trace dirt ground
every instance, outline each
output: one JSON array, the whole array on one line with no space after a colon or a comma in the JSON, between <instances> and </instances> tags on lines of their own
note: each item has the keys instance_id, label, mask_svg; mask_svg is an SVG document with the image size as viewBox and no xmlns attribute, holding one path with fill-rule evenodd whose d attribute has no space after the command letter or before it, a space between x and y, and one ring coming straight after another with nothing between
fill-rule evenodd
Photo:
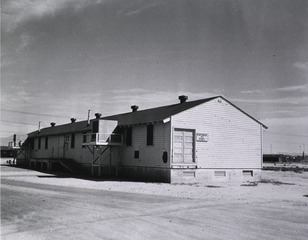
<instances>
[{"instance_id":1,"label":"dirt ground","mask_svg":"<svg viewBox=\"0 0 308 240\"><path fill-rule=\"evenodd\" d=\"M262 171L262 181L257 184L245 185L218 185L212 186L196 184L188 185L175 185L160 183L152 183L121 181L81 179L44 173L31 170L6 166L1 164L1 239L124 239L257 239L308 239L308 173Z\"/></svg>"}]
</instances>

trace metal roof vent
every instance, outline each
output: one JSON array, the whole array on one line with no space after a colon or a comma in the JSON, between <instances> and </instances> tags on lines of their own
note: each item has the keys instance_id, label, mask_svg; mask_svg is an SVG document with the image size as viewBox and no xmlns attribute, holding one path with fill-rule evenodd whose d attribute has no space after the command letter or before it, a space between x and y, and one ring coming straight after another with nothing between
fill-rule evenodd
<instances>
[{"instance_id":1,"label":"metal roof vent","mask_svg":"<svg viewBox=\"0 0 308 240\"><path fill-rule=\"evenodd\" d=\"M57 124L54 122L52 122L50 123L51 127L53 127Z\"/></svg>"},{"instance_id":2,"label":"metal roof vent","mask_svg":"<svg viewBox=\"0 0 308 240\"><path fill-rule=\"evenodd\" d=\"M185 103L187 101L188 97L189 96L184 95L180 95L182 96L179 96L180 103Z\"/></svg>"},{"instance_id":3,"label":"metal roof vent","mask_svg":"<svg viewBox=\"0 0 308 240\"><path fill-rule=\"evenodd\" d=\"M100 113L95 113L96 120L97 119L99 119L100 118L102 114Z\"/></svg>"},{"instance_id":4,"label":"metal roof vent","mask_svg":"<svg viewBox=\"0 0 308 240\"><path fill-rule=\"evenodd\" d=\"M76 122L76 118L71 118L70 121L71 119L71 123L72 123Z\"/></svg>"},{"instance_id":5,"label":"metal roof vent","mask_svg":"<svg viewBox=\"0 0 308 240\"><path fill-rule=\"evenodd\" d=\"M137 111L139 107L135 105L133 105L132 107L131 105L132 112L136 112Z\"/></svg>"}]
</instances>

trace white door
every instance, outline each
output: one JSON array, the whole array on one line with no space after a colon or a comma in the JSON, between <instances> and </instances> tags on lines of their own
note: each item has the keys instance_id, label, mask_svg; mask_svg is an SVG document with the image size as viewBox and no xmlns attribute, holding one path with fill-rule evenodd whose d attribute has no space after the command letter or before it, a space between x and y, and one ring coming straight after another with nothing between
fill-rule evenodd
<instances>
[{"instance_id":1,"label":"white door","mask_svg":"<svg viewBox=\"0 0 308 240\"><path fill-rule=\"evenodd\" d=\"M175 129L174 131L173 144L173 162L176 163L194 163L194 130L182 129Z\"/></svg>"}]
</instances>

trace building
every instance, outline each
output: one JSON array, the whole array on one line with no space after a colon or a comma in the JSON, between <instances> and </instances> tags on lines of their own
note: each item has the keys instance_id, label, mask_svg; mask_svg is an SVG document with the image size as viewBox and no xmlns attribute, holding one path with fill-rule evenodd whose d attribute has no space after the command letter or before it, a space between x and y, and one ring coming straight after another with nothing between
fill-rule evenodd
<instances>
[{"instance_id":1,"label":"building","mask_svg":"<svg viewBox=\"0 0 308 240\"><path fill-rule=\"evenodd\" d=\"M283 154L263 154L263 163L281 163L286 161L287 156L286 156Z\"/></svg>"},{"instance_id":2,"label":"building","mask_svg":"<svg viewBox=\"0 0 308 240\"><path fill-rule=\"evenodd\" d=\"M12 148L8 146L2 146L0 147L1 153L1 158L12 157L14 156L14 152Z\"/></svg>"},{"instance_id":3,"label":"building","mask_svg":"<svg viewBox=\"0 0 308 240\"><path fill-rule=\"evenodd\" d=\"M144 180L176 183L191 182L233 182L254 181L259 179L262 166L262 145L263 131L267 127L224 98L220 96L193 101L187 101L187 96L179 96L180 103L146 110L138 110L138 106L132 106L132 111L127 113L105 117L97 113L95 119L77 122L71 118L71 123L57 126L54 123L49 127L28 134L28 140L24 143L29 145L29 150L27 162L31 166L49 170L59 163L73 171L74 165L82 167L82 171L88 172L96 176L116 176Z\"/></svg>"}]
</instances>

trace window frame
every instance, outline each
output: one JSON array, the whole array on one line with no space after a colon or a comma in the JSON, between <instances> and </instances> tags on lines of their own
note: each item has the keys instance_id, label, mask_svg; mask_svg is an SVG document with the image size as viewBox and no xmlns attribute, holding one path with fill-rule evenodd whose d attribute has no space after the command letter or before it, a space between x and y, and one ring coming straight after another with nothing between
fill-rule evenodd
<instances>
[{"instance_id":1,"label":"window frame","mask_svg":"<svg viewBox=\"0 0 308 240\"><path fill-rule=\"evenodd\" d=\"M148 126L147 124L146 135L146 145L149 146L153 146L154 144L154 126L153 124L149 124Z\"/></svg>"},{"instance_id":2,"label":"window frame","mask_svg":"<svg viewBox=\"0 0 308 240\"><path fill-rule=\"evenodd\" d=\"M41 137L38 137L38 148L40 151L41 147Z\"/></svg>"},{"instance_id":3,"label":"window frame","mask_svg":"<svg viewBox=\"0 0 308 240\"><path fill-rule=\"evenodd\" d=\"M45 139L45 149L48 149L48 136L46 136Z\"/></svg>"},{"instance_id":4,"label":"window frame","mask_svg":"<svg viewBox=\"0 0 308 240\"><path fill-rule=\"evenodd\" d=\"M132 134L133 136L133 131L132 127L127 127L125 132L126 138L125 137L126 146L132 146L132 141L133 139Z\"/></svg>"},{"instance_id":5,"label":"window frame","mask_svg":"<svg viewBox=\"0 0 308 240\"><path fill-rule=\"evenodd\" d=\"M140 151L139 150L135 150L134 153L134 159L140 159Z\"/></svg>"},{"instance_id":6,"label":"window frame","mask_svg":"<svg viewBox=\"0 0 308 240\"><path fill-rule=\"evenodd\" d=\"M75 148L75 133L72 133L71 136L71 148Z\"/></svg>"},{"instance_id":7,"label":"window frame","mask_svg":"<svg viewBox=\"0 0 308 240\"><path fill-rule=\"evenodd\" d=\"M31 150L35 150L35 139L33 138L30 139L30 144Z\"/></svg>"}]
</instances>

